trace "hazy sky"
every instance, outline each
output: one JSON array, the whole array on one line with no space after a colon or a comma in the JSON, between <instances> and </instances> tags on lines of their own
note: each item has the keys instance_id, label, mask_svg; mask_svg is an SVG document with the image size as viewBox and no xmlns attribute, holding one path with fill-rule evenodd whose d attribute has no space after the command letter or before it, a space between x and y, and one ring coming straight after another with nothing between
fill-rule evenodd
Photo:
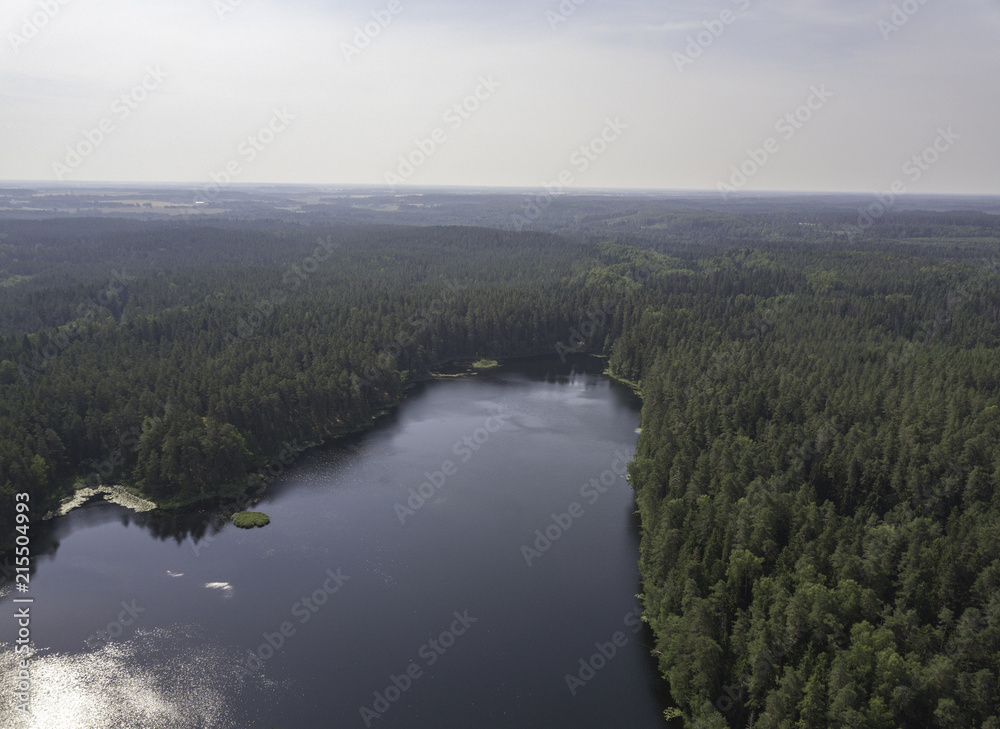
<instances>
[{"instance_id":1,"label":"hazy sky","mask_svg":"<svg viewBox=\"0 0 1000 729\"><path fill-rule=\"evenodd\" d=\"M235 182L386 183L388 172L413 185L540 186L558 181L578 187L715 189L720 182L745 190L832 190L876 192L900 182L909 193L1000 193L1000 0L711 0L547 0L381 0L354 2L307 0L5 0L0 15L0 180L209 182L229 166Z\"/></svg>"}]
</instances>

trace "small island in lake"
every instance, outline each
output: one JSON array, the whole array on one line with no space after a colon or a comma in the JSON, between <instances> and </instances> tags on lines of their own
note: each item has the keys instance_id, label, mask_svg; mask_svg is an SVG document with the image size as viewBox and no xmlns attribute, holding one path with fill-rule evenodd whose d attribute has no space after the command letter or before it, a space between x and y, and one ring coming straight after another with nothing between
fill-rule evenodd
<instances>
[{"instance_id":1,"label":"small island in lake","mask_svg":"<svg viewBox=\"0 0 1000 729\"><path fill-rule=\"evenodd\" d=\"M235 526L245 529L249 529L257 527L264 527L270 523L270 516L261 512L255 512L246 511L233 514L232 520Z\"/></svg>"}]
</instances>

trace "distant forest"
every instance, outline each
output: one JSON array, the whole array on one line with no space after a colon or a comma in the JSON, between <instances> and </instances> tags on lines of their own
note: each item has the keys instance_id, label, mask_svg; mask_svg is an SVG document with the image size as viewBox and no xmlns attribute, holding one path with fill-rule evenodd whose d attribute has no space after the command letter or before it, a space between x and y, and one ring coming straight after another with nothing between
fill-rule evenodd
<instances>
[{"instance_id":1,"label":"distant forest","mask_svg":"<svg viewBox=\"0 0 1000 729\"><path fill-rule=\"evenodd\" d=\"M642 525L641 562L645 616L658 639L654 650L676 706L666 713L692 728L1000 728L1000 216L971 212L895 212L849 237L843 231L858 215L788 209L662 212L619 204L620 209L559 214L556 232L330 223L298 225L282 220L125 220L105 217L6 221L0 243L0 536L14 534L14 494L27 490L36 516L83 483L121 484L169 508L232 495L247 487L256 469L294 441L315 442L368 425L405 395L406 385L448 361L584 351L607 356L610 374L635 385L644 399L638 453L629 468Z\"/></svg>"}]
</instances>

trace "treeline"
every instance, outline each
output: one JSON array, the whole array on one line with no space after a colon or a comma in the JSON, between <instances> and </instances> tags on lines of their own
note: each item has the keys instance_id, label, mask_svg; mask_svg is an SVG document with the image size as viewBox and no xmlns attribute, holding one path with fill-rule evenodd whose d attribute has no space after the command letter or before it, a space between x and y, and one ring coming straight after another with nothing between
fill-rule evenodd
<instances>
[{"instance_id":1,"label":"treeline","mask_svg":"<svg viewBox=\"0 0 1000 729\"><path fill-rule=\"evenodd\" d=\"M360 427L401 398L406 381L431 364L462 357L505 356L550 351L576 321L588 294L573 283L577 270L593 263L576 245L552 236L457 228L278 231L155 226L142 238L131 223L104 239L79 239L60 223L49 231L68 262L89 262L93 272L65 272L72 285L30 278L2 289L4 324L13 333L0 340L0 527L9 535L15 492L29 491L37 511L49 506L77 480L125 484L166 505L212 497L293 439L311 441ZM34 235L11 257L42 257ZM31 315L52 325L24 332Z\"/></svg>"},{"instance_id":2,"label":"treeline","mask_svg":"<svg viewBox=\"0 0 1000 729\"><path fill-rule=\"evenodd\" d=\"M439 363L458 358L505 357L583 348L608 355L613 374L640 384L644 400L639 450L631 469L643 529L641 557L646 615L657 636L656 654L677 706L669 712L695 727L965 727L1000 729L1000 310L995 224L974 213L897 214L852 240L833 229L843 212L778 210L727 215L697 211L656 218L640 207L620 210L620 243L575 243L567 237L470 228L303 227L282 223L135 223L92 220L22 223L0 244L0 456L0 528L10 533L15 492L29 490L35 503L51 503L76 480L124 483L166 505L214 497L294 439L310 441L363 426L402 397L406 383ZM610 208L573 230L576 241L609 224Z\"/></svg>"},{"instance_id":3,"label":"treeline","mask_svg":"<svg viewBox=\"0 0 1000 729\"><path fill-rule=\"evenodd\" d=\"M654 296L658 304L632 310L611 349L613 370L641 382L644 402L639 450L631 469L643 524L641 560L646 614L658 637L656 652L678 708L692 726L818 729L822 727L1000 727L1000 386L999 274L992 265L961 265L859 251L852 254L769 254L744 249L698 265L695 273L675 274Z\"/></svg>"}]
</instances>

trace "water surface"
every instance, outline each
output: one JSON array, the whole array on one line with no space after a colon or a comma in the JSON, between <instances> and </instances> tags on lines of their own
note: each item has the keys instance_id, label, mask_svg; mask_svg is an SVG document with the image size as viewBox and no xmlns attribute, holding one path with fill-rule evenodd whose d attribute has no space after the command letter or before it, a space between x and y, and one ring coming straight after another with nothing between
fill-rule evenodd
<instances>
[{"instance_id":1,"label":"water surface","mask_svg":"<svg viewBox=\"0 0 1000 729\"><path fill-rule=\"evenodd\" d=\"M600 375L600 362L581 358L564 365L552 359L522 361L476 378L425 383L372 431L298 456L258 505L273 518L270 527L251 531L211 527L208 514L161 520L98 501L53 522L45 535L35 534L36 569L31 579L34 719L26 723L11 711L12 644L16 629L9 583L3 590L0 636L6 682L0 702L0 727L95 728L395 727L406 728L662 727L666 699L649 653L650 633L638 623L638 532L631 489L620 473L635 449L639 403L629 391Z\"/></svg>"}]
</instances>

